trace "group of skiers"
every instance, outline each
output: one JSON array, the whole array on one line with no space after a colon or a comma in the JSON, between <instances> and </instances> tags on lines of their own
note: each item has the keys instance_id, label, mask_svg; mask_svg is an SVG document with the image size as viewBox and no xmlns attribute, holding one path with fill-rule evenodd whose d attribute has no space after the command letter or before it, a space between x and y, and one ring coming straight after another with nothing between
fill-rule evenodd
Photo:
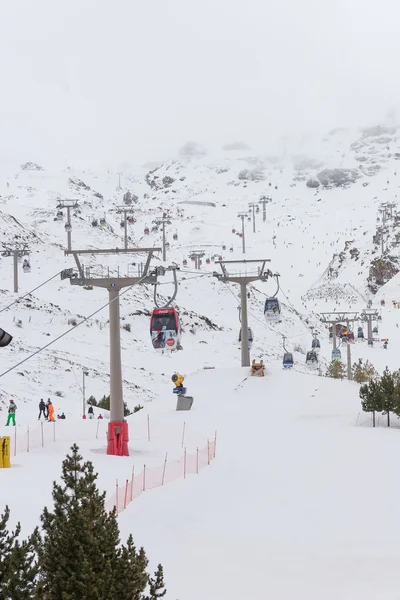
<instances>
[{"instance_id":1,"label":"group of skiers","mask_svg":"<svg viewBox=\"0 0 400 600\"><path fill-rule=\"evenodd\" d=\"M42 416L49 422L55 422L54 413L54 407L49 397L46 404L43 399L40 400L39 405L39 411L38 420L40 420ZM11 398L9 405L8 412L8 416L6 426L9 426L11 421L13 426L16 426L16 412L17 406L14 400ZM88 413L89 419L94 419L94 413L93 406L89 406ZM57 419L67 419L63 411L61 415L57 415ZM100 413L97 419L104 419Z\"/></svg>"},{"instance_id":2,"label":"group of skiers","mask_svg":"<svg viewBox=\"0 0 400 600\"><path fill-rule=\"evenodd\" d=\"M42 415L48 421L55 421L54 416L54 407L49 397L47 403L45 403L43 399L40 400L39 405L39 414L38 419L39 421Z\"/></svg>"},{"instance_id":3,"label":"group of skiers","mask_svg":"<svg viewBox=\"0 0 400 600\"><path fill-rule=\"evenodd\" d=\"M42 416L48 421L55 421L54 416L54 406L49 398L46 404L42 398L39 403L39 412L38 421ZM12 398L9 403L8 412L8 416L6 426L9 426L11 422L13 426L16 426L16 412L17 406L14 400ZM64 413L60 414L62 415L57 415L57 418L62 419L66 418Z\"/></svg>"}]
</instances>

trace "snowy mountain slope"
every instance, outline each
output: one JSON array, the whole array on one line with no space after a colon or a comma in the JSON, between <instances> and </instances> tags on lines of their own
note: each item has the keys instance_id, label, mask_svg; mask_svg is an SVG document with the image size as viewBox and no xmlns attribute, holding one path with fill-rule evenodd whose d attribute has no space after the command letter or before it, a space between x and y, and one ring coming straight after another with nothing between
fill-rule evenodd
<instances>
[{"instance_id":1,"label":"snowy mountain slope","mask_svg":"<svg viewBox=\"0 0 400 600\"><path fill-rule=\"evenodd\" d=\"M153 398L157 379L165 370L165 360L170 360L171 367L192 371L204 365L221 366L228 360L239 360L236 340L239 327L235 285L230 290L211 276L216 266L205 264L207 258L220 255L227 259L242 259L241 240L231 229L240 230L237 212L266 194L270 196L266 223L262 221L262 210L257 214L256 235L246 221L246 258L271 258L271 270L281 273L282 324L266 326L261 309L265 296L256 292L250 299L250 325L255 333L253 355L280 359L282 351L282 335L286 336L289 351L299 344L309 348L311 337L307 323L318 328L317 312L337 307L358 309L365 305L368 296L367 279L374 250L377 212L381 202L393 199L397 188L395 176L387 174L394 169L397 140L393 133L378 131L378 135L359 134L356 142L353 132L339 131L329 135L320 145L317 160L306 156L275 160L253 156L249 150L226 151L224 156L204 156L170 162L152 171L123 172L121 178L122 190L116 190L120 176L114 172L97 173L92 170L41 170L30 164L18 169L2 166L1 209L4 242L27 241L31 248L32 273L21 275L21 291L26 292L65 268L74 266L73 259L63 255L65 240L64 222L54 221L57 198L79 199L79 207L73 211L73 247L122 247L120 216L109 210L121 203L123 190L130 190L140 198L134 206L136 223L128 226L132 246L161 245L161 231L143 235L144 228L165 210L170 210L172 224L166 228L170 248L167 259L181 265L179 294L177 300L186 333L184 337L185 352L176 357L158 357L151 352L148 339L148 316L153 307L152 290L142 287L127 292L121 299L122 322L131 324L131 333L123 331L124 375L133 395L132 402ZM29 306L18 305L2 313L4 326L9 327L19 340L3 360L7 368L28 354L64 331L69 319L87 315L107 303L107 295L97 290L85 291L55 279L37 291ZM104 311L26 365L27 372L49 370L49 362L54 359L80 366L89 362L103 388L108 386L107 315ZM362 154L366 158L361 176L354 184L332 189L310 189L296 177L316 177L319 168L353 168ZM98 270L112 268L132 272L143 258L108 257L102 261L89 257L84 264ZM5 305L11 297L12 258L1 260L0 280ZM205 251L201 272L195 272L188 255L195 249ZM4 399L15 386L15 374L11 373L1 381ZM70 380L63 393L80 397L76 379L65 371ZM261 180L239 179L242 170L258 169ZM267 295L277 291L273 283L253 286ZM373 177L365 173L365 163L382 166ZM107 218L107 228L91 227L92 219ZM188 201L213 202L216 206L200 206L178 203ZM172 294L172 285L159 285L161 294ZM16 331L12 319L21 319L24 328ZM33 397L29 381L24 397ZM359 258L349 256L353 248L359 249ZM196 348L196 364L191 355L191 347ZM209 318L216 327L209 327L203 317ZM171 240L174 232L180 233L177 241ZM184 259L190 262L186 269L182 265ZM54 381L48 382L49 394Z\"/></svg>"}]
</instances>

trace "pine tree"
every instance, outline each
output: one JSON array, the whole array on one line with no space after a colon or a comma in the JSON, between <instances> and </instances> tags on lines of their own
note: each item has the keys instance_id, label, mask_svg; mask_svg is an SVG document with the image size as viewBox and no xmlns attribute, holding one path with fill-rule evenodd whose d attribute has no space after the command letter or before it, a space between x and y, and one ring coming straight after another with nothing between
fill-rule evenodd
<instances>
[{"instance_id":1,"label":"pine tree","mask_svg":"<svg viewBox=\"0 0 400 600\"><path fill-rule=\"evenodd\" d=\"M373 427L375 427L375 412L378 412L382 410L382 400L381 391L377 380L372 379L371 381L361 386L359 390L359 396L362 401L362 410L365 412L372 412L373 416Z\"/></svg>"},{"instance_id":2,"label":"pine tree","mask_svg":"<svg viewBox=\"0 0 400 600\"><path fill-rule=\"evenodd\" d=\"M400 371L398 370L392 373L394 384L394 391L393 398L394 404L393 411L399 418L400 416Z\"/></svg>"},{"instance_id":3,"label":"pine tree","mask_svg":"<svg viewBox=\"0 0 400 600\"><path fill-rule=\"evenodd\" d=\"M326 377L327 377L344 380L343 379L346 375L346 371L344 366L342 362L338 360L333 360L330 364L326 372Z\"/></svg>"},{"instance_id":4,"label":"pine tree","mask_svg":"<svg viewBox=\"0 0 400 600\"><path fill-rule=\"evenodd\" d=\"M4 512L0 518L0 600L7 600L11 598L14 600L30 600L35 587L35 583L37 574L37 559L34 544L34 536L20 543L18 539L20 532L20 525L19 522L13 532L8 532L8 524L10 512L7 505Z\"/></svg>"},{"instance_id":5,"label":"pine tree","mask_svg":"<svg viewBox=\"0 0 400 600\"><path fill-rule=\"evenodd\" d=\"M386 367L379 381L379 386L382 399L382 408L383 414L387 414L387 426L390 427L390 412L393 411L396 405L395 400L395 386L394 379L387 366Z\"/></svg>"},{"instance_id":6,"label":"pine tree","mask_svg":"<svg viewBox=\"0 0 400 600\"><path fill-rule=\"evenodd\" d=\"M149 585L150 591L150 595L145 600L156 600L165 596L166 595L166 591L165 587L164 578L163 568L161 564L159 564L153 578L150 578Z\"/></svg>"},{"instance_id":7,"label":"pine tree","mask_svg":"<svg viewBox=\"0 0 400 600\"><path fill-rule=\"evenodd\" d=\"M41 517L43 534L39 546L40 571L42 578L41 591L46 599L64 598L70 600L97 600L101 598L114 597L115 577L113 573L118 557L119 534L115 513L107 514L104 509L105 493L100 494L96 485L97 476L94 472L92 463L88 462L83 463L77 445L72 445L72 454L67 456L62 465L62 477L63 485L53 484L54 511L50 512L46 506Z\"/></svg>"},{"instance_id":8,"label":"pine tree","mask_svg":"<svg viewBox=\"0 0 400 600\"><path fill-rule=\"evenodd\" d=\"M140 600L144 599L143 593L146 589L150 581L149 576L146 570L148 565L148 561L143 547L137 552L131 534L128 538L126 546L122 546L119 556L118 565L117 586L118 600Z\"/></svg>"},{"instance_id":9,"label":"pine tree","mask_svg":"<svg viewBox=\"0 0 400 600\"><path fill-rule=\"evenodd\" d=\"M10 575L7 587L7 598L11 598L14 600L32 600L37 584L38 569L39 571L36 549L36 531L28 540L24 540L21 544L17 539L11 556Z\"/></svg>"},{"instance_id":10,"label":"pine tree","mask_svg":"<svg viewBox=\"0 0 400 600\"><path fill-rule=\"evenodd\" d=\"M358 363L354 363L352 368L353 380L358 383L362 383L370 381L372 379L377 377L377 373L373 365L368 360L362 364Z\"/></svg>"},{"instance_id":11,"label":"pine tree","mask_svg":"<svg viewBox=\"0 0 400 600\"><path fill-rule=\"evenodd\" d=\"M7 505L4 512L0 517L0 583L4 582L8 578L11 560L11 555L17 538L20 532L20 525L18 524L14 532L9 532L8 527L8 523L10 515L10 511Z\"/></svg>"},{"instance_id":12,"label":"pine tree","mask_svg":"<svg viewBox=\"0 0 400 600\"><path fill-rule=\"evenodd\" d=\"M40 582L37 587L35 598L39 600L105 600L109 599L128 600L148 600L144 593L152 585L164 583L152 579L147 572L148 561L144 549L136 550L131 535L125 546L119 544L119 534L115 511L108 514L105 510L105 493L101 494L96 485L97 476L91 462L83 462L76 445L73 445L62 466L62 485L54 483L53 488L54 509L51 513L46 507L42 514L42 533L38 541L38 550L40 565ZM158 594L159 588L154 588Z\"/></svg>"}]
</instances>

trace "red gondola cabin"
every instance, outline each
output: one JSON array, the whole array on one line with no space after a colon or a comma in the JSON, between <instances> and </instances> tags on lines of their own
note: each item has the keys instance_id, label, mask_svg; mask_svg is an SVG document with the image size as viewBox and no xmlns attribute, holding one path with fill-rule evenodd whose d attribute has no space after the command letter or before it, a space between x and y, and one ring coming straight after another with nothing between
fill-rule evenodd
<instances>
[{"instance_id":1,"label":"red gondola cabin","mask_svg":"<svg viewBox=\"0 0 400 600\"><path fill-rule=\"evenodd\" d=\"M154 349L162 352L178 350L181 346L181 330L178 313L174 308L167 307L169 308L154 309L151 318L150 325L150 329L152 344Z\"/></svg>"}]
</instances>

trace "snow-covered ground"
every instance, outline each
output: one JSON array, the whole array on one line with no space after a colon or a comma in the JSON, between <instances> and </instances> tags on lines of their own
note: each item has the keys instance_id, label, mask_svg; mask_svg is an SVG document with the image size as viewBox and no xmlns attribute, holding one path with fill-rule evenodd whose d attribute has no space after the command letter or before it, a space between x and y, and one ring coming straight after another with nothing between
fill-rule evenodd
<instances>
[{"instance_id":1,"label":"snow-covered ground","mask_svg":"<svg viewBox=\"0 0 400 600\"><path fill-rule=\"evenodd\" d=\"M393 307L392 300L400 300L398 274L372 296L367 284L371 261L381 253L374 241L380 204L397 199L396 136L344 131L329 135L307 156L273 160L238 151L170 161L154 171L121 169L121 190L116 171L38 169L2 163L0 167L0 217L3 244L29 243L32 271L24 274L19 264L20 293L14 295L12 257L0 258L0 326L15 336L11 345L1 351L0 380L0 436L10 432L3 425L10 396L17 401L17 454L9 471L1 471L0 508L7 502L27 533L37 523L42 506L50 500L52 480L58 476L62 458L74 440L99 471L99 484L112 498L117 478L121 486L136 472L176 460L205 447L218 431L216 460L199 472L147 491L133 501L119 517L123 536L131 532L148 551L151 560L164 563L169 597L173 600L293 598L395 598L399 582L395 467L398 427L371 429L368 417L361 413L356 383L327 380L304 363L315 329L321 342L321 374L332 356L327 331L318 318L321 311L362 310L370 298L382 314L377 338L389 338L389 349L357 342L351 346L353 360L369 358L378 370L398 368L400 310ZM72 257L63 255L66 242L65 221L55 221L57 199L78 199L80 208L72 211L72 240L74 249L123 248L123 230L114 208L128 189L139 197L133 206L136 223L129 226L130 247L161 246L161 231L143 234L166 209L170 212L168 263L181 266L176 304L184 328L182 352L161 356L151 348L148 317L154 307L152 287L136 286L121 295L121 337L125 401L131 409L139 403L144 408L130 417L130 457L120 458L105 455L106 422L82 421L82 368L87 368L86 397L109 394L108 296L104 290L85 290L60 279L60 270L75 267ZM280 275L281 322L266 324L263 313L265 298L277 292L275 282L256 283L249 288L249 324L255 337L250 355L267 363L266 378L249 378L248 370L240 368L238 287L220 282L212 273L219 268L212 259L221 255L225 259L270 259L269 268ZM352 184L331 189L306 187L305 182L326 168L358 169L360 177ZM133 272L146 256L85 257L85 267ZM195 404L189 413L176 412L170 377L175 370L182 372ZM266 222L262 221L262 207L256 215L256 233L246 219L246 253L243 257L238 213L268 195ZM43 424L45 443L37 419L38 401L50 397L67 421ZM387 221L386 252L397 258L395 218ZM291 372L282 371L283 337L296 362ZM159 284L160 301L174 292L169 273ZM200 271L195 269L189 255L194 249L205 252ZM238 177L243 170L262 172L263 179L255 182ZM107 219L107 228L92 227L93 219ZM30 452L24 451L29 428ZM193 202L211 202L216 206L187 204ZM151 266L163 264L156 254Z\"/></svg>"}]
</instances>

